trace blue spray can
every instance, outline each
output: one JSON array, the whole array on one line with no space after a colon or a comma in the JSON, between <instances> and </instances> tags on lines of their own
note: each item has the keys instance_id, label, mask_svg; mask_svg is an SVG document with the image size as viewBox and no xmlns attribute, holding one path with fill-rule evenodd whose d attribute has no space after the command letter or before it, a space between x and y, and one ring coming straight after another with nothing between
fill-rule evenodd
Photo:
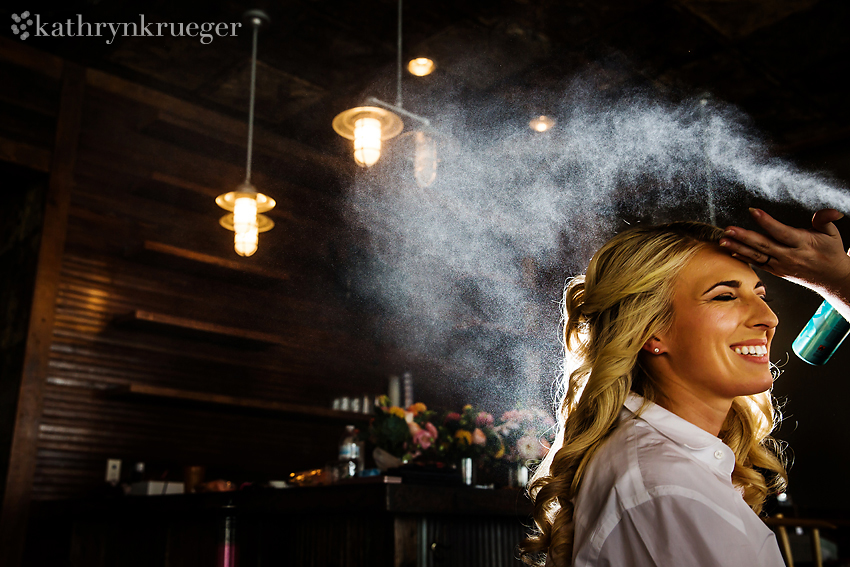
<instances>
[{"instance_id":1,"label":"blue spray can","mask_svg":"<svg viewBox=\"0 0 850 567\"><path fill-rule=\"evenodd\" d=\"M829 360L850 332L850 323L826 301L824 301L792 344L792 349L797 356L805 362L814 365L823 365Z\"/></svg>"}]
</instances>

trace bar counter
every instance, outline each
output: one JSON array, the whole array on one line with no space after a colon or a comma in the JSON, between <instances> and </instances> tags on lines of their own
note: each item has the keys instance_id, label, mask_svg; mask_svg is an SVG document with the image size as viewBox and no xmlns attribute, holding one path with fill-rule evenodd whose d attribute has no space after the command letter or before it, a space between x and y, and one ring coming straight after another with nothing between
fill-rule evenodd
<instances>
[{"instance_id":1,"label":"bar counter","mask_svg":"<svg viewBox=\"0 0 850 567\"><path fill-rule=\"evenodd\" d=\"M366 482L317 487L277 489L251 489L233 492L158 496L125 496L42 502L37 508L28 548L26 565L185 567L217 565L224 567L272 565L371 567L478 566L520 566L515 549L530 525L531 504L521 490L388 483L380 476Z\"/></svg>"}]
</instances>

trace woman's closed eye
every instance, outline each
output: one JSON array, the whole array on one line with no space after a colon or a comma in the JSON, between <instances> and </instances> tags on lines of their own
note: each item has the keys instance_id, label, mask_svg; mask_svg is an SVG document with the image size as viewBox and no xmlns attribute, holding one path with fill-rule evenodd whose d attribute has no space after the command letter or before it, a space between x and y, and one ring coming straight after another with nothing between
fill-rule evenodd
<instances>
[{"instance_id":1,"label":"woman's closed eye","mask_svg":"<svg viewBox=\"0 0 850 567\"><path fill-rule=\"evenodd\" d=\"M737 299L736 295L730 293L726 294L723 294L716 296L711 300L715 301L731 301ZM761 293L757 295L766 303L772 302L772 298L767 297L765 293Z\"/></svg>"}]
</instances>

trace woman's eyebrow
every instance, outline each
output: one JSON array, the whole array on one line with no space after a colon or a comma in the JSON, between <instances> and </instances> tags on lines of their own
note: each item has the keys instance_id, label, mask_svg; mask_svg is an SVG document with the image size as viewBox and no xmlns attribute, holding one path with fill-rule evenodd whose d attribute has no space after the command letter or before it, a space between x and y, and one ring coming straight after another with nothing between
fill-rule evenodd
<instances>
[{"instance_id":1,"label":"woman's eyebrow","mask_svg":"<svg viewBox=\"0 0 850 567\"><path fill-rule=\"evenodd\" d=\"M740 281L736 280L728 280L715 283L703 292L703 296L708 293L717 287L724 286L734 288L739 288L743 285ZM762 281L757 281L753 289L757 289L765 286Z\"/></svg>"},{"instance_id":2,"label":"woman's eyebrow","mask_svg":"<svg viewBox=\"0 0 850 567\"><path fill-rule=\"evenodd\" d=\"M717 287L723 286L735 288L740 288L742 284L737 280L726 280L728 281L723 281L715 283L703 292L703 296L708 293Z\"/></svg>"}]
</instances>

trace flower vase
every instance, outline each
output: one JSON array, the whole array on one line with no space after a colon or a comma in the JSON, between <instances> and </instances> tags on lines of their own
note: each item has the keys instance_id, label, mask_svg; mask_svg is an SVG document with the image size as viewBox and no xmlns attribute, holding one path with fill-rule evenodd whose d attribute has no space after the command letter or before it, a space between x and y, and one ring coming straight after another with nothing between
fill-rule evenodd
<instances>
[{"instance_id":1,"label":"flower vase","mask_svg":"<svg viewBox=\"0 0 850 567\"><path fill-rule=\"evenodd\" d=\"M508 472L508 486L514 488L525 488L529 480L529 470L524 462L511 463Z\"/></svg>"},{"instance_id":2,"label":"flower vase","mask_svg":"<svg viewBox=\"0 0 850 567\"><path fill-rule=\"evenodd\" d=\"M404 464L403 460L378 447L376 447L373 452L372 455L377 467L383 472L385 472L389 469L399 467Z\"/></svg>"},{"instance_id":3,"label":"flower vase","mask_svg":"<svg viewBox=\"0 0 850 567\"><path fill-rule=\"evenodd\" d=\"M463 484L470 486L476 485L477 479L477 469L476 464L471 457L466 457L461 459L460 463L461 477Z\"/></svg>"}]
</instances>

